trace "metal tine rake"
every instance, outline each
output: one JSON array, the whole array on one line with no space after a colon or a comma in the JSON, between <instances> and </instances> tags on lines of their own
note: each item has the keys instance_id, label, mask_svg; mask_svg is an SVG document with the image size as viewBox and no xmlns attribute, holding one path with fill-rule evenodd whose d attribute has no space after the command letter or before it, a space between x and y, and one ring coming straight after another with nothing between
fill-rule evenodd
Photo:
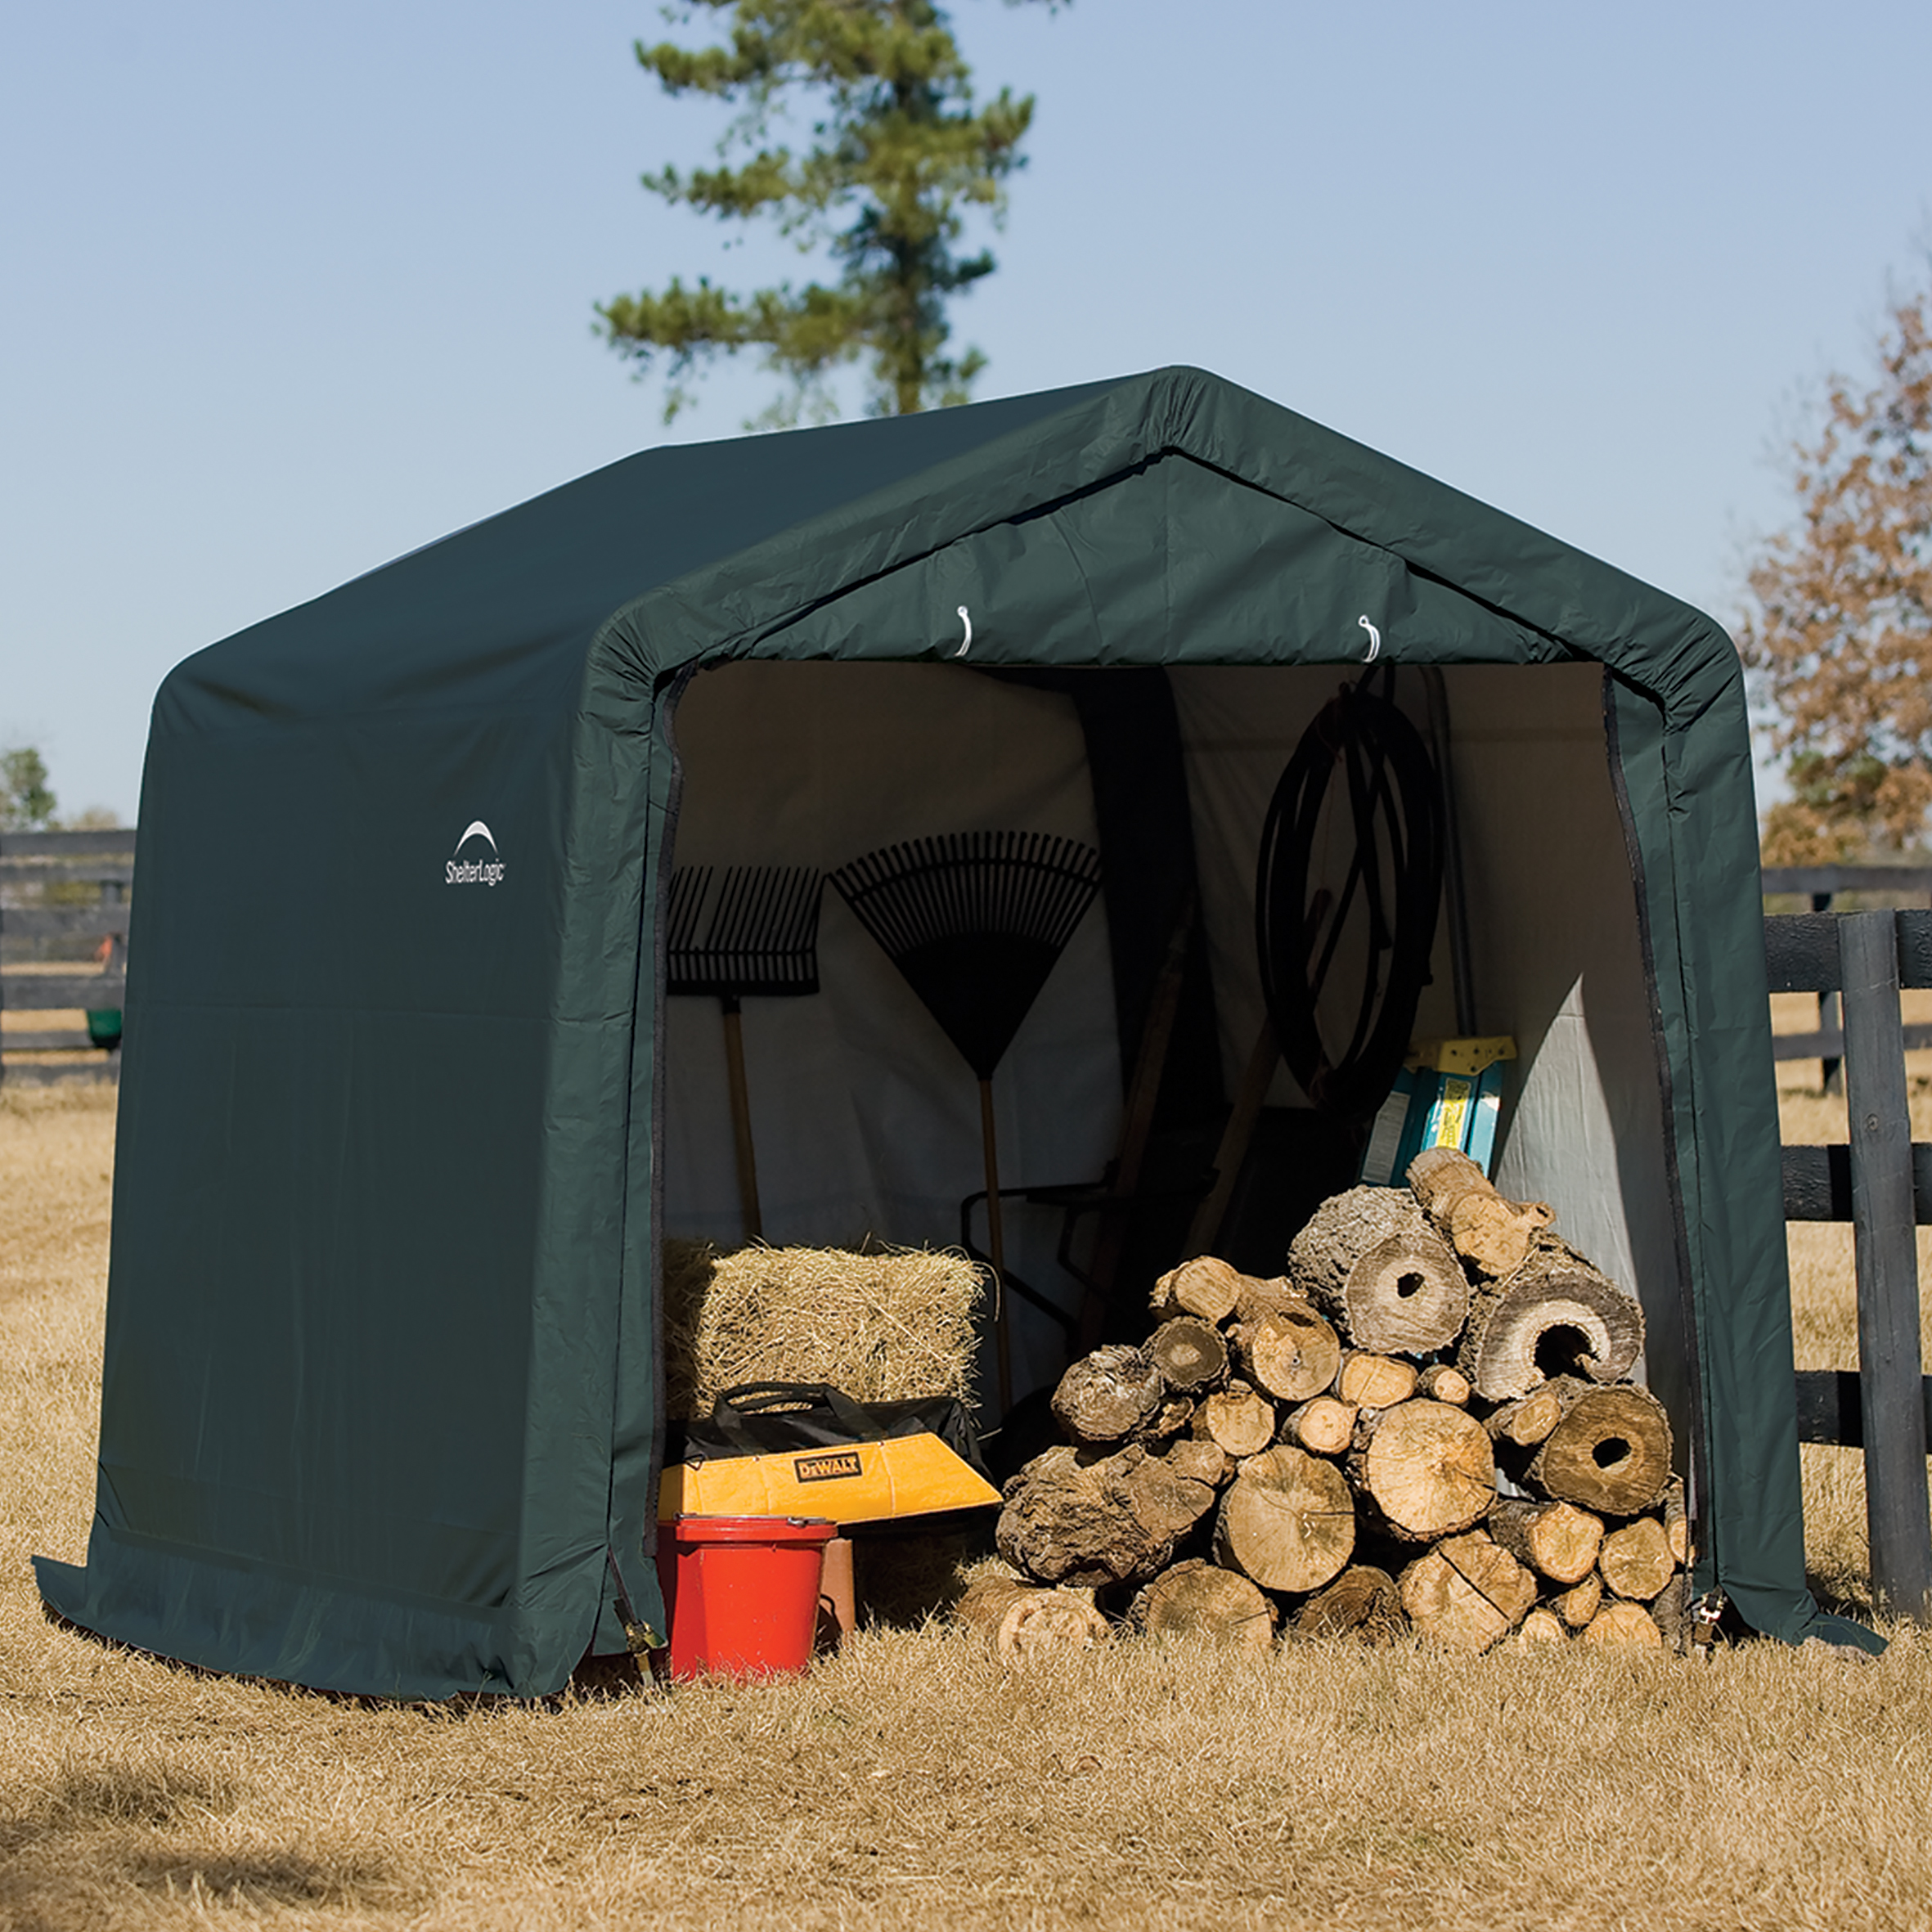
<instances>
[{"instance_id":1,"label":"metal tine rake","mask_svg":"<svg viewBox=\"0 0 1932 1932\"><path fill-rule=\"evenodd\" d=\"M667 946L667 994L715 995L721 1003L739 1185L747 1237L761 1238L762 1229L742 1035L741 1001L745 997L798 997L819 991L816 948L822 877L816 870L798 867L677 867L671 883Z\"/></svg>"},{"instance_id":2,"label":"metal tine rake","mask_svg":"<svg viewBox=\"0 0 1932 1932\"><path fill-rule=\"evenodd\" d=\"M988 1210L989 1250L995 1277L1004 1278L1003 1231L992 1091L994 1072L1096 893L1100 877L1099 855L1078 842L1041 833L1006 831L963 833L917 839L865 854L833 872L831 880L967 1062L978 1080ZM995 1323L1002 1409L1012 1404L1010 1350L1003 1296Z\"/></svg>"}]
</instances>

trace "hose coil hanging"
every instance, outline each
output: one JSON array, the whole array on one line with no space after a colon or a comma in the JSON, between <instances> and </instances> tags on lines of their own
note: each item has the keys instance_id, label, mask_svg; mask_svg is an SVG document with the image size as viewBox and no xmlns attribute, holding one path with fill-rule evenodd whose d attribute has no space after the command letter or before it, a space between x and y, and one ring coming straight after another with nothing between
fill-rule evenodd
<instances>
[{"instance_id":1,"label":"hose coil hanging","mask_svg":"<svg viewBox=\"0 0 1932 1932\"><path fill-rule=\"evenodd\" d=\"M1266 815L1256 871L1256 916L1257 956L1267 1008L1283 1059L1316 1109L1353 1128L1366 1125L1390 1092L1407 1054L1422 989L1428 982L1445 863L1444 822L1439 778L1422 739L1389 696L1394 667L1381 671L1382 694L1367 690L1369 676L1346 687L1312 721L1283 770ZM1318 1022L1318 1004L1359 895L1367 957L1362 991L1346 1045L1332 1054ZM1339 778L1354 840L1346 879L1337 891L1317 881L1315 847L1323 806Z\"/></svg>"}]
</instances>

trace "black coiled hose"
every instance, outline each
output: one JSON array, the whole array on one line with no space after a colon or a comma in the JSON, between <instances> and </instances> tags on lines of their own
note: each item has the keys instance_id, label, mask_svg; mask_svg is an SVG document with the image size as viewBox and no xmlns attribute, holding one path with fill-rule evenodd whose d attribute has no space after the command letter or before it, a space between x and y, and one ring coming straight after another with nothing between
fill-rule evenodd
<instances>
[{"instance_id":1,"label":"black coiled hose","mask_svg":"<svg viewBox=\"0 0 1932 1932\"><path fill-rule=\"evenodd\" d=\"M1422 988L1427 984L1442 883L1445 839L1439 779L1422 737L1388 696L1393 667L1388 669L1379 695L1368 690L1368 678L1344 690L1310 724L1284 769L1269 808L1261 839L1256 891L1256 949L1266 1004L1283 1058L1317 1110L1353 1128L1364 1127L1391 1091L1408 1051ZM1317 1020L1317 1005L1358 894L1363 901L1368 959L1361 995L1346 1045L1331 1054ZM1317 828L1331 786L1340 778L1354 836L1346 877L1337 891L1314 877Z\"/></svg>"}]
</instances>

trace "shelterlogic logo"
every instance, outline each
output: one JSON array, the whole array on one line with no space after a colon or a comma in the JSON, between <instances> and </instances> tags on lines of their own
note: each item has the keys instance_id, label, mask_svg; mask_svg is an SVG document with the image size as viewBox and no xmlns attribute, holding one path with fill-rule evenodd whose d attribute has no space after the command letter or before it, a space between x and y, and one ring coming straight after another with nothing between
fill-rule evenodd
<instances>
[{"instance_id":1,"label":"shelterlogic logo","mask_svg":"<svg viewBox=\"0 0 1932 1932\"><path fill-rule=\"evenodd\" d=\"M506 867L498 855L496 840L487 824L479 820L470 823L459 840L455 853L446 863L445 883L450 886L485 885L494 887L504 880ZM488 855L485 858L479 850L465 859L464 851L477 838L487 844Z\"/></svg>"}]
</instances>

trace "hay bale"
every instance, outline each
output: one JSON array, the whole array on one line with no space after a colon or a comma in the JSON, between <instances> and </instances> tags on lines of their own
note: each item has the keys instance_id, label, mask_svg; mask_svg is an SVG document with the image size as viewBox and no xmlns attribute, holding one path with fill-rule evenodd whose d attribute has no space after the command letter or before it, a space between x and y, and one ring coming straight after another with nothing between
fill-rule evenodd
<instances>
[{"instance_id":1,"label":"hay bale","mask_svg":"<svg viewBox=\"0 0 1932 1932\"><path fill-rule=\"evenodd\" d=\"M706 1416L720 1391L741 1383L771 1381L828 1382L856 1400L879 1401L946 1395L973 1401L974 1317L983 1288L978 1267L958 1251L886 1249L860 1251L754 1246L723 1254L708 1243L672 1240L664 1243L664 1341L668 1415L683 1421Z\"/></svg>"}]
</instances>

